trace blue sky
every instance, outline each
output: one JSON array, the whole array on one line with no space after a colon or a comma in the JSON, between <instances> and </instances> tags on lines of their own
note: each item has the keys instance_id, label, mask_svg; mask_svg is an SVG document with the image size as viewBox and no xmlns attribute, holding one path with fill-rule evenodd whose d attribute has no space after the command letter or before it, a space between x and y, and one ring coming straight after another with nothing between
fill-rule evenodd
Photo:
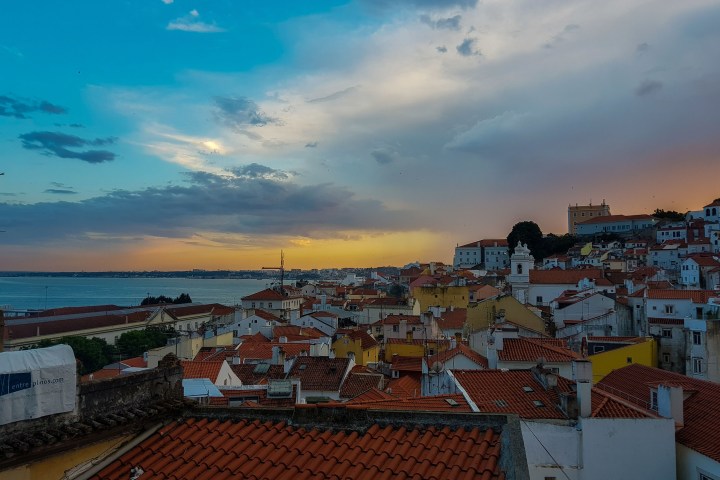
<instances>
[{"instance_id":1,"label":"blue sky","mask_svg":"<svg viewBox=\"0 0 720 480\"><path fill-rule=\"evenodd\" d=\"M499 1L367 0L308 2L149 0L117 2L13 2L3 7L6 20L0 33L0 173L0 269L32 270L210 268L254 268L268 262L283 247L296 267L401 264L417 259L450 261L454 244L505 236L515 222L532 218L547 232L565 233L567 204L607 201L614 213L649 213L655 208L694 210L718 197L720 133L720 6L715 1Z\"/></svg>"}]
</instances>

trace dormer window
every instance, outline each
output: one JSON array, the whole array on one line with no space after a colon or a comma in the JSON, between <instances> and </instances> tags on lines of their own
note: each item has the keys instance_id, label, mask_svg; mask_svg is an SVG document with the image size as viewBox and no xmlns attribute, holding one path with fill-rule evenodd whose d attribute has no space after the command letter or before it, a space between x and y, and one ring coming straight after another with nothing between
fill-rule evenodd
<instances>
[{"instance_id":1,"label":"dormer window","mask_svg":"<svg viewBox=\"0 0 720 480\"><path fill-rule=\"evenodd\" d=\"M650 393L650 409L653 410L657 411L658 409L658 393L657 389L653 388Z\"/></svg>"}]
</instances>

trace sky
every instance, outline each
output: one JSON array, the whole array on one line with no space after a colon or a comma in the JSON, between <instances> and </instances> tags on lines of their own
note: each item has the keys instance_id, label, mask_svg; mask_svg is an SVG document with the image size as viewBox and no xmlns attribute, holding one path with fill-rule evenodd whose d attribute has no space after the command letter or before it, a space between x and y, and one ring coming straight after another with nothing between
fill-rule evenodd
<instances>
[{"instance_id":1,"label":"sky","mask_svg":"<svg viewBox=\"0 0 720 480\"><path fill-rule=\"evenodd\" d=\"M451 262L454 246L486 238L505 238L515 223L532 219L546 233L567 233L567 205L607 202L613 214L650 213L658 208L680 211L696 210L720 196L720 4L715 0L486 0L324 0L311 2L235 0L26 1L3 4L3 26L0 30L0 193L0 270L55 271L250 269L277 265L282 248L287 269L400 265L419 260Z\"/></svg>"}]
</instances>

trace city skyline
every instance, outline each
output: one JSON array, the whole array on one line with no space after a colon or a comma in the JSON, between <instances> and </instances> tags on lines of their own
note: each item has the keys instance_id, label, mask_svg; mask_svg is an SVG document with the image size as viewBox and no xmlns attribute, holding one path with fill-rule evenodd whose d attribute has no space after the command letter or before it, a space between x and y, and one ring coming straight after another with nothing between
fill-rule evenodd
<instances>
[{"instance_id":1,"label":"city skyline","mask_svg":"<svg viewBox=\"0 0 720 480\"><path fill-rule=\"evenodd\" d=\"M720 147L720 65L714 60L720 44L720 7L714 1L580 2L381 0L278 2L268 5L215 1L158 0L120 4L21 2L4 7L10 21L0 34L0 58L6 67L0 89L0 270L65 271L223 269L253 269L277 264L279 249L286 251L287 268L364 267L434 260L452 263L453 246L485 238L504 238L518 221L534 220L545 233L567 233L567 205L607 202L613 214L651 213L656 208L680 211L696 210L720 196L716 189Z\"/></svg>"}]
</instances>

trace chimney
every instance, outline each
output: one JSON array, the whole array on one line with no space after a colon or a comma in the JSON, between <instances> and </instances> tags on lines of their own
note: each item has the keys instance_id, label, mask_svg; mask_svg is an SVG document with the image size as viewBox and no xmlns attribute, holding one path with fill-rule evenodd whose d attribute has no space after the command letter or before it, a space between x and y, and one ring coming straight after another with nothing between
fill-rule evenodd
<instances>
[{"instance_id":1,"label":"chimney","mask_svg":"<svg viewBox=\"0 0 720 480\"><path fill-rule=\"evenodd\" d=\"M658 414L666 418L670 418L674 419L676 426L680 427L684 426L684 394L681 386L669 384L658 384L657 398Z\"/></svg>"},{"instance_id":2,"label":"chimney","mask_svg":"<svg viewBox=\"0 0 720 480\"><path fill-rule=\"evenodd\" d=\"M457 348L457 341L456 337L451 337L450 342L450 349L452 350L456 348Z\"/></svg>"},{"instance_id":3,"label":"chimney","mask_svg":"<svg viewBox=\"0 0 720 480\"><path fill-rule=\"evenodd\" d=\"M490 335L487 341L487 345L486 356L488 360L488 365L489 369L497 369L498 358L497 347L496 342L498 341Z\"/></svg>"},{"instance_id":4,"label":"chimney","mask_svg":"<svg viewBox=\"0 0 720 480\"><path fill-rule=\"evenodd\" d=\"M286 354L283 348L278 347L278 361L274 364L279 365L285 365L286 355Z\"/></svg>"},{"instance_id":5,"label":"chimney","mask_svg":"<svg viewBox=\"0 0 720 480\"><path fill-rule=\"evenodd\" d=\"M355 353L351 351L350 350L347 354L347 358L353 361L354 363L355 359Z\"/></svg>"},{"instance_id":6,"label":"chimney","mask_svg":"<svg viewBox=\"0 0 720 480\"><path fill-rule=\"evenodd\" d=\"M322 294L320 298L321 300L321 306L320 310L322 311L326 311L326 301L327 297L326 294Z\"/></svg>"},{"instance_id":7,"label":"chimney","mask_svg":"<svg viewBox=\"0 0 720 480\"><path fill-rule=\"evenodd\" d=\"M278 340L279 340L279 343L287 343L288 341L287 337L285 336L280 336Z\"/></svg>"},{"instance_id":8,"label":"chimney","mask_svg":"<svg viewBox=\"0 0 720 480\"><path fill-rule=\"evenodd\" d=\"M5 324L4 313L2 309L0 309L0 352L4 351L5 329Z\"/></svg>"},{"instance_id":9,"label":"chimney","mask_svg":"<svg viewBox=\"0 0 720 480\"><path fill-rule=\"evenodd\" d=\"M279 357L280 347L278 346L273 346L272 349L272 364L275 365L279 364Z\"/></svg>"}]
</instances>

